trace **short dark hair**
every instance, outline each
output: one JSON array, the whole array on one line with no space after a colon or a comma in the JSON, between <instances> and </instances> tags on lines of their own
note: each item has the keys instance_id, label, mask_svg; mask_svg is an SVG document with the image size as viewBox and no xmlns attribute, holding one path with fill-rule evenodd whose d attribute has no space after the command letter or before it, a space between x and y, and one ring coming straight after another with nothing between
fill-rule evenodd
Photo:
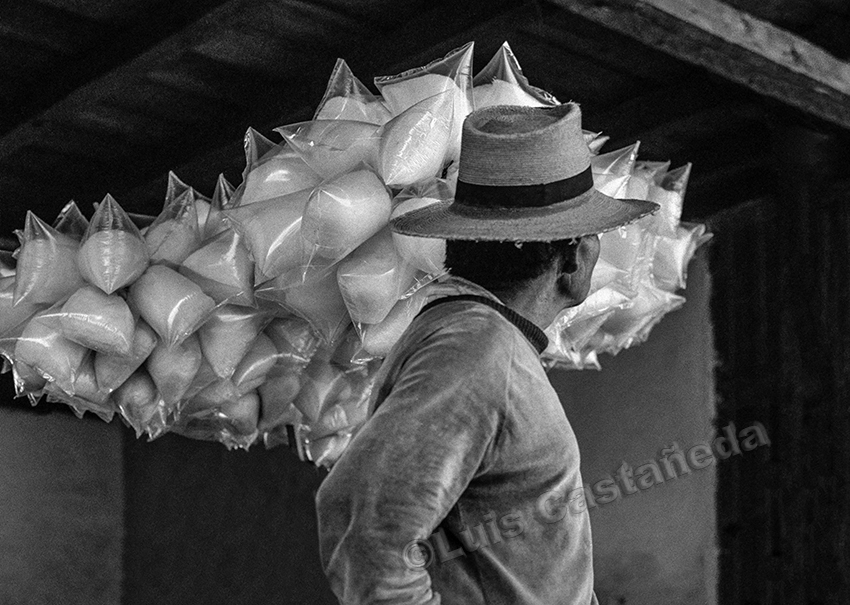
<instances>
[{"instance_id":1,"label":"short dark hair","mask_svg":"<svg viewBox=\"0 0 850 605\"><path fill-rule=\"evenodd\" d=\"M543 274L557 261L561 262L559 269L563 270L567 262L574 262L577 240L567 239L550 242L505 242L448 240L446 247L446 267L451 274L471 281L491 291L506 292L513 292L529 281Z\"/></svg>"}]
</instances>

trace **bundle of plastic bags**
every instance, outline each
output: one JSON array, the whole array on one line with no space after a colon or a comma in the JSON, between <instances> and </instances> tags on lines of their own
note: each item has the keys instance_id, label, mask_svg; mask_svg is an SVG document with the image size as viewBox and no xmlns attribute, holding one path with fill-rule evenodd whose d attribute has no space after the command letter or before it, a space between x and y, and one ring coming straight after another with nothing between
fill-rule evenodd
<instances>
[{"instance_id":1,"label":"bundle of plastic bags","mask_svg":"<svg viewBox=\"0 0 850 605\"><path fill-rule=\"evenodd\" d=\"M462 121L473 108L496 104L557 105L554 96L529 84L507 42L473 79L471 43L425 66L374 79L374 93L339 60L312 120L279 126L277 144L251 128L245 136L246 165L238 188L220 177L210 198L170 174L162 212L154 218L129 214L109 195L88 219L70 203L50 226L30 212L19 236L22 245L0 274L0 349L20 396L65 402L79 414L92 412L109 421L116 414L139 435L155 438L169 431L238 448L288 444L304 459L328 467L337 460L370 412L369 400L377 368L429 299L432 282L444 276L445 241L391 233L390 218L454 197ZM549 329L548 363L569 368L599 367L598 353L614 354L643 340L664 314L682 304L688 261L706 237L703 227L679 222L690 167L670 171L669 163L638 161L638 146L598 154L608 137L585 131L596 187L613 196L655 200L661 212L601 237L601 254L587 302L563 312Z\"/></svg>"}]
</instances>

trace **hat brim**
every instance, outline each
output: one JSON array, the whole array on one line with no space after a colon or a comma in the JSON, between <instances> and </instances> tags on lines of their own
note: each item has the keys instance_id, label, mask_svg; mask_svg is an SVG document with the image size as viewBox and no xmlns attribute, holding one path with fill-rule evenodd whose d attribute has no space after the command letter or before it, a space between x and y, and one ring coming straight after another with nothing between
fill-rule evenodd
<instances>
[{"instance_id":1,"label":"hat brim","mask_svg":"<svg viewBox=\"0 0 850 605\"><path fill-rule=\"evenodd\" d=\"M660 205L644 200L616 199L592 189L577 197L562 202L540 207L497 208L469 205L451 201L439 202L401 215L391 220L391 230L405 235L455 240L490 241L554 241L602 233L633 222L657 210Z\"/></svg>"}]
</instances>

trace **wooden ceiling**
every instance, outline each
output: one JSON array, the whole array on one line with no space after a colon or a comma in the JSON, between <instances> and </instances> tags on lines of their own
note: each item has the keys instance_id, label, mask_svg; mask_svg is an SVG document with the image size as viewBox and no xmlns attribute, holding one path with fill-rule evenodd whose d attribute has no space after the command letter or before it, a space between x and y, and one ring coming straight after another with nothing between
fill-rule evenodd
<instances>
[{"instance_id":1,"label":"wooden ceiling","mask_svg":"<svg viewBox=\"0 0 850 605\"><path fill-rule=\"evenodd\" d=\"M249 126L276 140L273 127L311 118L337 57L344 58L363 82L421 65L467 42L475 41L474 70L481 68L507 39L532 83L582 105L585 127L611 135L606 151L641 140L641 158L694 164L685 210L686 218L699 219L772 192L771 136L777 119L804 119L810 104L813 124L845 138L850 120L843 124L844 91L821 100L818 81L791 82L804 101L796 104L763 87L776 81L771 67L751 73L724 55L726 42L703 45L699 34L683 47L667 18L652 7L663 0L539 0L531 2L496 0L168 0L6 0L0 3L0 234L8 247L12 230L20 227L29 208L48 221L72 198L86 211L109 191L127 211L154 214L161 208L169 169L204 194L210 195L220 172L237 185L244 163L241 140ZM840 57L848 56L850 13L842 0L729 0L726 6L744 9ZM780 66L779 80L796 69Z\"/></svg>"}]
</instances>

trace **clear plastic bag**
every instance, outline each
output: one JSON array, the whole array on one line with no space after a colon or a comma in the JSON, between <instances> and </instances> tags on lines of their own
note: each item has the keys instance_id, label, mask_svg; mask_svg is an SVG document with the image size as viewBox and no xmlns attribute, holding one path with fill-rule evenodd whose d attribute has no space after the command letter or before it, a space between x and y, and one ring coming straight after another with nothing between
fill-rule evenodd
<instances>
[{"instance_id":1,"label":"clear plastic bag","mask_svg":"<svg viewBox=\"0 0 850 605\"><path fill-rule=\"evenodd\" d=\"M427 289L423 288L418 290L411 296L398 301L383 321L379 323L363 325L360 329L363 350L356 358L362 360L376 358L384 358L396 343L427 302Z\"/></svg>"},{"instance_id":2,"label":"clear plastic bag","mask_svg":"<svg viewBox=\"0 0 850 605\"><path fill-rule=\"evenodd\" d=\"M48 400L63 403L72 408L78 417L82 417L86 411L93 413L106 422L111 422L116 409L109 392L99 387L95 375L91 354L88 354L83 360L76 373L72 389L68 391L58 387L55 383L48 382L45 388Z\"/></svg>"},{"instance_id":3,"label":"clear plastic bag","mask_svg":"<svg viewBox=\"0 0 850 605\"><path fill-rule=\"evenodd\" d=\"M579 305L565 309L559 313L555 320L546 330L548 336L557 353L564 357L568 357L568 352L577 353L583 350L597 331L616 310L629 308L632 304L632 296L615 286L606 286L587 296L586 300Z\"/></svg>"},{"instance_id":4,"label":"clear plastic bag","mask_svg":"<svg viewBox=\"0 0 850 605\"><path fill-rule=\"evenodd\" d=\"M55 220L52 227L58 231L78 241L82 240L88 228L89 222L82 213L76 203L73 200L64 206Z\"/></svg>"},{"instance_id":5,"label":"clear plastic bag","mask_svg":"<svg viewBox=\"0 0 850 605\"><path fill-rule=\"evenodd\" d=\"M190 438L220 442L230 449L238 448L247 449L253 444L257 437L257 427L260 405L258 393L252 391L240 396L230 380L220 379L209 385L189 400L181 410L178 419L172 427L172 431Z\"/></svg>"},{"instance_id":6,"label":"clear plastic bag","mask_svg":"<svg viewBox=\"0 0 850 605\"><path fill-rule=\"evenodd\" d=\"M158 341L158 337L151 327L143 320L139 319L134 327L133 336L130 352L126 355L95 353L93 363L97 383L101 389L107 392L113 391L123 384L146 360L155 347Z\"/></svg>"},{"instance_id":7,"label":"clear plastic bag","mask_svg":"<svg viewBox=\"0 0 850 605\"><path fill-rule=\"evenodd\" d=\"M243 176L243 182L234 192L230 205L234 207L252 204L314 187L321 181L321 177L309 166L304 161L294 149L285 144L274 144L253 129L249 129L245 137L246 167Z\"/></svg>"},{"instance_id":8,"label":"clear plastic bag","mask_svg":"<svg viewBox=\"0 0 850 605\"><path fill-rule=\"evenodd\" d=\"M221 378L230 378L264 326L272 318L261 310L233 305L224 305L217 308L198 330L202 353L217 376Z\"/></svg>"},{"instance_id":9,"label":"clear plastic bag","mask_svg":"<svg viewBox=\"0 0 850 605\"><path fill-rule=\"evenodd\" d=\"M361 245L340 262L336 273L340 291L352 321L356 324L367 323L371 324L382 322L398 300L414 283L415 268L405 262L396 250L389 227L385 227Z\"/></svg>"},{"instance_id":10,"label":"clear plastic bag","mask_svg":"<svg viewBox=\"0 0 850 605\"><path fill-rule=\"evenodd\" d=\"M448 91L453 100L453 123L448 154L448 159L458 159L463 121L472 110L473 105L471 72L474 44L470 42L445 56L422 67L411 69L397 75L376 77L374 83L383 97L385 103L395 117L409 108L424 99Z\"/></svg>"},{"instance_id":11,"label":"clear plastic bag","mask_svg":"<svg viewBox=\"0 0 850 605\"><path fill-rule=\"evenodd\" d=\"M641 284L637 290L637 295L631 299L631 305L622 309L618 309L610 316L606 320L602 327L602 331L611 337L604 345L596 350L607 352L613 355L624 349L644 341L652 327L666 314L680 307L685 302L684 298L651 285Z\"/></svg>"},{"instance_id":12,"label":"clear plastic bag","mask_svg":"<svg viewBox=\"0 0 850 605\"><path fill-rule=\"evenodd\" d=\"M225 303L252 307L255 306L254 293L254 263L247 248L243 243L242 235L228 228L206 241L204 245L184 260L177 271L194 282L217 304Z\"/></svg>"},{"instance_id":13,"label":"clear plastic bag","mask_svg":"<svg viewBox=\"0 0 850 605\"><path fill-rule=\"evenodd\" d=\"M604 233L599 236L600 246L599 258L610 265L624 272L616 281L627 289L634 290L638 284L649 282L657 237L647 230L643 221L639 221Z\"/></svg>"},{"instance_id":14,"label":"clear plastic bag","mask_svg":"<svg viewBox=\"0 0 850 605\"><path fill-rule=\"evenodd\" d=\"M241 206L228 210L224 213L225 219L242 237L244 243L255 263L254 283L261 283L279 276L290 271L296 271L301 267L304 250L304 245L301 237L302 219L312 188L299 191L246 206Z\"/></svg>"},{"instance_id":15,"label":"clear plastic bag","mask_svg":"<svg viewBox=\"0 0 850 605\"><path fill-rule=\"evenodd\" d=\"M392 205L389 193L385 185L375 173L366 169L360 169L342 175L317 187L311 194L304 210L300 233L305 243L305 266L313 265L315 256L334 262L342 259L386 225L389 219Z\"/></svg>"},{"instance_id":16,"label":"clear plastic bag","mask_svg":"<svg viewBox=\"0 0 850 605\"><path fill-rule=\"evenodd\" d=\"M273 345L275 352L274 364L267 373L267 380L258 387L261 403L261 413L259 429L266 432L283 423L291 421L293 415L292 404L301 389L303 372L319 349L320 340L306 321L296 317L274 319L266 328L265 335Z\"/></svg>"},{"instance_id":17,"label":"clear plastic bag","mask_svg":"<svg viewBox=\"0 0 850 605\"><path fill-rule=\"evenodd\" d=\"M279 360L279 352L270 338L264 333L260 333L251 344L248 350L240 361L230 378L241 396L258 388L266 382L269 374Z\"/></svg>"},{"instance_id":18,"label":"clear plastic bag","mask_svg":"<svg viewBox=\"0 0 850 605\"><path fill-rule=\"evenodd\" d=\"M445 258L446 242L442 239L410 236L393 232L392 237L398 252L405 261L417 269L432 275L439 275L445 272ZM447 182L441 179L434 179L412 185L401 191L393 200L393 208L390 219L394 219L406 213L435 203L448 202L453 199L453 194Z\"/></svg>"},{"instance_id":19,"label":"clear plastic bag","mask_svg":"<svg viewBox=\"0 0 850 605\"><path fill-rule=\"evenodd\" d=\"M653 216L650 224L656 233L670 237L675 237L682 212L685 193L691 170L691 163L665 173L660 173L656 176L654 184L649 187L648 199L660 205L659 211Z\"/></svg>"},{"instance_id":20,"label":"clear plastic bag","mask_svg":"<svg viewBox=\"0 0 850 605\"><path fill-rule=\"evenodd\" d=\"M348 311L338 285L336 273L332 271L303 283L281 282L280 278L267 282L256 289L255 294L257 298L274 302L290 312L308 321L319 336L327 343L334 342L351 322Z\"/></svg>"},{"instance_id":21,"label":"clear plastic bag","mask_svg":"<svg viewBox=\"0 0 850 605\"><path fill-rule=\"evenodd\" d=\"M168 407L160 396L153 380L144 368L138 368L113 394L113 399L123 419L135 432L137 437L146 434L152 439L165 433L169 423L169 417Z\"/></svg>"},{"instance_id":22,"label":"clear plastic bag","mask_svg":"<svg viewBox=\"0 0 850 605\"><path fill-rule=\"evenodd\" d=\"M496 105L515 105L531 107L541 107L558 105L559 103L553 95L529 84L507 40L483 69L477 73L473 79L473 94L474 108L478 109Z\"/></svg>"},{"instance_id":23,"label":"clear plastic bag","mask_svg":"<svg viewBox=\"0 0 850 605\"><path fill-rule=\"evenodd\" d=\"M174 270L162 265L151 265L138 280L133 283L129 291L130 306L154 329L167 347L175 347L196 330L210 315L216 306L215 301L204 293L197 284Z\"/></svg>"},{"instance_id":24,"label":"clear plastic bag","mask_svg":"<svg viewBox=\"0 0 850 605\"><path fill-rule=\"evenodd\" d=\"M39 312L30 319L15 342L13 358L16 363L20 362L35 369L56 387L69 394L73 394L75 381L81 365L89 352L87 348L62 336L56 315L57 306L47 310Z\"/></svg>"},{"instance_id":25,"label":"clear plastic bag","mask_svg":"<svg viewBox=\"0 0 850 605\"><path fill-rule=\"evenodd\" d=\"M597 155L600 151L600 150L610 138L609 136L605 136L600 132L595 132L583 130L582 133L589 150L592 155Z\"/></svg>"},{"instance_id":26,"label":"clear plastic bag","mask_svg":"<svg viewBox=\"0 0 850 605\"><path fill-rule=\"evenodd\" d=\"M632 169L632 173L627 186L625 197L631 199L650 200L650 190L653 186L657 186L657 179L668 171L670 165L669 161L663 162L637 160Z\"/></svg>"},{"instance_id":27,"label":"clear plastic bag","mask_svg":"<svg viewBox=\"0 0 850 605\"><path fill-rule=\"evenodd\" d=\"M15 328L27 321L37 312L46 308L46 304L32 303L24 301L14 305L15 285L16 277L14 275L0 278L0 338Z\"/></svg>"},{"instance_id":28,"label":"clear plastic bag","mask_svg":"<svg viewBox=\"0 0 850 605\"><path fill-rule=\"evenodd\" d=\"M675 238L663 235L658 237L652 265L652 275L654 283L659 287L670 292L686 287L687 267L697 249L713 236L707 232L704 224L680 223L677 227Z\"/></svg>"},{"instance_id":29,"label":"clear plastic bag","mask_svg":"<svg viewBox=\"0 0 850 605\"><path fill-rule=\"evenodd\" d=\"M64 299L81 287L85 283L77 265L77 256L79 249L79 242L70 236L62 234L45 223L31 212L27 212L24 231L19 236L21 243L17 259L16 278L13 304L17 305L22 304L51 304Z\"/></svg>"},{"instance_id":30,"label":"clear plastic bag","mask_svg":"<svg viewBox=\"0 0 850 605\"><path fill-rule=\"evenodd\" d=\"M172 268L176 267L200 247L202 239L196 205L190 189L180 195L170 203L147 229L144 237L151 263L164 264Z\"/></svg>"},{"instance_id":31,"label":"clear plastic bag","mask_svg":"<svg viewBox=\"0 0 850 605\"><path fill-rule=\"evenodd\" d=\"M101 290L92 286L84 286L69 297L56 314L64 337L95 351L111 355L126 355L130 353L134 338L135 320L125 300L116 294L107 295Z\"/></svg>"},{"instance_id":32,"label":"clear plastic bag","mask_svg":"<svg viewBox=\"0 0 850 605\"><path fill-rule=\"evenodd\" d=\"M364 84L354 76L346 62L342 59L337 59L336 63L331 75L324 95L314 115L314 120L346 120L367 122L382 125L391 119L392 115L380 98L372 94Z\"/></svg>"},{"instance_id":33,"label":"clear plastic bag","mask_svg":"<svg viewBox=\"0 0 850 605\"><path fill-rule=\"evenodd\" d=\"M143 274L149 263L149 256L146 244L139 230L126 213L111 196L107 195L97 209L90 223L77 257L79 271L85 280L109 294L132 283Z\"/></svg>"},{"instance_id":34,"label":"clear plastic bag","mask_svg":"<svg viewBox=\"0 0 850 605\"><path fill-rule=\"evenodd\" d=\"M170 409L174 409L183 399L195 381L203 360L199 338L193 334L185 339L182 343L169 347L159 341L146 360L145 367L165 403Z\"/></svg>"},{"instance_id":35,"label":"clear plastic bag","mask_svg":"<svg viewBox=\"0 0 850 605\"><path fill-rule=\"evenodd\" d=\"M204 241L211 239L229 228L228 224L224 221L222 212L230 207L234 196L235 188L221 173L218 177L217 182L210 205L210 209L203 226L202 233ZM199 213L199 225L201 218Z\"/></svg>"},{"instance_id":36,"label":"clear plastic bag","mask_svg":"<svg viewBox=\"0 0 850 605\"><path fill-rule=\"evenodd\" d=\"M591 167L593 175L594 187L599 191L614 198L624 198L633 167L636 161L639 147L639 141L629 146L603 154L591 156Z\"/></svg>"},{"instance_id":37,"label":"clear plastic bag","mask_svg":"<svg viewBox=\"0 0 850 605\"><path fill-rule=\"evenodd\" d=\"M354 169L359 165L375 166L380 139L379 126L371 123L348 120L315 120L292 124L276 128L276 132L280 133L289 145L308 166L323 179L331 179Z\"/></svg>"},{"instance_id":38,"label":"clear plastic bag","mask_svg":"<svg viewBox=\"0 0 850 605\"><path fill-rule=\"evenodd\" d=\"M380 131L380 141L376 166L378 173L388 186L399 189L425 179L437 177L442 173L444 165L450 160L449 151L453 142L453 96L447 91L424 99L406 109L384 125Z\"/></svg>"}]
</instances>

